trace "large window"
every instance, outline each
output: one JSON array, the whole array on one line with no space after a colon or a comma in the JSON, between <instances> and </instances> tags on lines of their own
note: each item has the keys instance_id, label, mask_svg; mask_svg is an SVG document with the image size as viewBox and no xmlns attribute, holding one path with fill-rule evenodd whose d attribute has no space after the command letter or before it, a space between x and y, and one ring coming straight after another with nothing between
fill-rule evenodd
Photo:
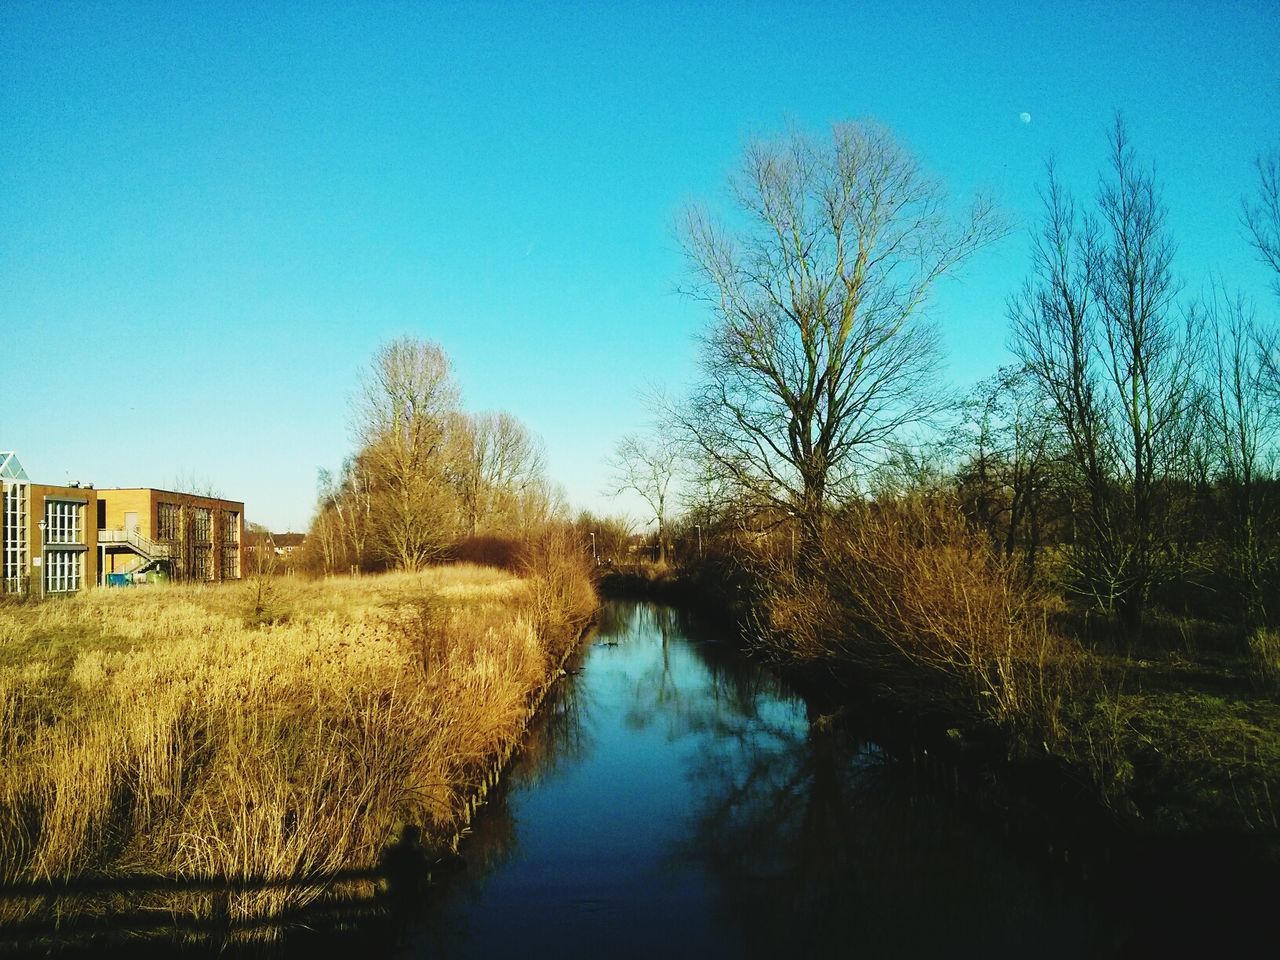
<instances>
[{"instance_id":1,"label":"large window","mask_svg":"<svg viewBox=\"0 0 1280 960\"><path fill-rule=\"evenodd\" d=\"M0 565L0 592L11 593L23 593L26 587L28 547L28 489L26 484L6 481L3 485L0 507L0 522L2 526L3 555Z\"/></svg>"},{"instance_id":2,"label":"large window","mask_svg":"<svg viewBox=\"0 0 1280 960\"><path fill-rule=\"evenodd\" d=\"M59 500L47 500L45 507L45 522L44 543L49 544L80 544L84 543L82 517L85 503Z\"/></svg>"},{"instance_id":3,"label":"large window","mask_svg":"<svg viewBox=\"0 0 1280 960\"><path fill-rule=\"evenodd\" d=\"M224 543L239 543L239 513L236 511L222 511L222 519L221 538Z\"/></svg>"},{"instance_id":4,"label":"large window","mask_svg":"<svg viewBox=\"0 0 1280 960\"><path fill-rule=\"evenodd\" d=\"M82 551L60 550L45 550L45 590L50 593L73 592L80 589Z\"/></svg>"},{"instance_id":5,"label":"large window","mask_svg":"<svg viewBox=\"0 0 1280 960\"><path fill-rule=\"evenodd\" d=\"M193 575L195 580L206 581L213 579L212 554L211 546L205 545L195 545L193 552Z\"/></svg>"},{"instance_id":6,"label":"large window","mask_svg":"<svg viewBox=\"0 0 1280 960\"><path fill-rule=\"evenodd\" d=\"M195 542L206 543L212 541L211 510L206 507L195 507L193 513L193 528Z\"/></svg>"},{"instance_id":7,"label":"large window","mask_svg":"<svg viewBox=\"0 0 1280 960\"><path fill-rule=\"evenodd\" d=\"M157 507L157 539L161 541L178 541L181 536L181 511L178 503L158 502Z\"/></svg>"},{"instance_id":8,"label":"large window","mask_svg":"<svg viewBox=\"0 0 1280 960\"><path fill-rule=\"evenodd\" d=\"M222 550L222 579L238 579L240 575L240 552L238 546L224 546Z\"/></svg>"}]
</instances>

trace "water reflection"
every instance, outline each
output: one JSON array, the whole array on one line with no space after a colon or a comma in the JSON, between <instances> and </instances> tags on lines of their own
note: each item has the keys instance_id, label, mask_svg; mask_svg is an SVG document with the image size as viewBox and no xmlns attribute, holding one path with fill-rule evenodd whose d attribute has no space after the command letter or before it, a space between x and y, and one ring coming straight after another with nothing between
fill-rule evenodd
<instances>
[{"instance_id":1,"label":"water reflection","mask_svg":"<svg viewBox=\"0 0 1280 960\"><path fill-rule=\"evenodd\" d=\"M445 887L420 922L405 955L456 956L646 956L656 953L707 956L984 954L989 955L1101 956L1115 952L1119 934L1077 895L954 815L944 802L922 794L870 744L828 718L813 716L803 700L699 625L667 606L616 602L607 605L600 630L584 649L578 673L559 685L504 791L485 810L465 851L468 869Z\"/></svg>"}]
</instances>

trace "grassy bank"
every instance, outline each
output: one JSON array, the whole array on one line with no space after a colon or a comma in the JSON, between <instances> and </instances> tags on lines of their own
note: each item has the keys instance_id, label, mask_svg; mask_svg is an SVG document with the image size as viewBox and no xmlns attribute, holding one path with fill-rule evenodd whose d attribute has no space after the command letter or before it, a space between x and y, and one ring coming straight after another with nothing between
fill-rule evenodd
<instances>
[{"instance_id":1,"label":"grassy bank","mask_svg":"<svg viewBox=\"0 0 1280 960\"><path fill-rule=\"evenodd\" d=\"M1076 804L1094 804L1141 834L1212 837L1276 858L1280 844L1280 726L1274 634L1243 635L1219 624L1154 617L1141 644L1130 643L1114 622L1088 617L1053 588L1051 576L1029 584L1022 569L1004 559L945 497L854 508L834 520L819 551L801 572L786 542L776 551L766 542L737 545L683 571L683 589L657 578L652 586L674 596L696 582L746 607L747 635L757 654L878 703L916 735L933 736L939 747L1001 764L1059 771L1048 779ZM644 577L632 575L626 585L639 588Z\"/></svg>"},{"instance_id":2,"label":"grassy bank","mask_svg":"<svg viewBox=\"0 0 1280 960\"><path fill-rule=\"evenodd\" d=\"M375 868L384 849L409 827L420 829L426 847L448 845L465 824L475 796L520 736L533 705L594 607L586 578L544 562L525 577L485 568L463 566L361 578L272 582L265 593L256 584L91 591L62 601L0 607L0 879L8 883L104 876L165 875L191 880L324 878L337 871ZM152 890L143 906L195 918L219 912L233 925L334 893L323 882L307 887L265 885L220 899L210 893ZM0 922L14 922L42 910L65 910L65 904L0 899Z\"/></svg>"}]
</instances>

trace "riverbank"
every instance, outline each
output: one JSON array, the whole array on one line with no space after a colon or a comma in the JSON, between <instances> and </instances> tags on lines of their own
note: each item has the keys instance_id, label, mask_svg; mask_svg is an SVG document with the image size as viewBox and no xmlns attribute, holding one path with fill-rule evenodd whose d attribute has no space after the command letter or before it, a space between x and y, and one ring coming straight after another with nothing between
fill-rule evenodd
<instances>
[{"instance_id":1,"label":"riverbank","mask_svg":"<svg viewBox=\"0 0 1280 960\"><path fill-rule=\"evenodd\" d=\"M1255 820L1221 814L1222 807L1240 809L1244 783L1232 790L1231 779L1242 764L1250 764L1260 783L1272 782L1274 768L1244 755L1222 756L1235 745L1227 737L1189 769L1184 760L1187 743L1204 743L1215 727L1192 725L1146 742L1146 754L1128 782L1123 806L1104 794L1087 762L1049 749L1030 750L1015 744L1012 734L945 705L955 702L945 694L925 708L939 680L921 671L907 692L908 676L824 660L782 659L748 639L767 622L768 610L740 603L756 589L735 573L704 569L689 571L629 571L626 577L605 577L603 595L673 602L705 612L731 628L725 631L758 660L764 660L809 702L815 730L845 730L875 742L907 778L920 802L933 795L946 805L958 801L973 822L998 835L1033 862L1052 864L1054 873L1117 906L1135 933L1121 954L1158 956L1180 953L1194 946L1217 951L1252 950L1267 937L1264 918L1270 915L1280 874L1276 832ZM1158 666L1148 660L1120 695L1158 698ZM1119 735L1138 742L1151 728L1124 721ZM732 584L727 606L717 608L714 584ZM1193 689L1168 695L1200 699Z\"/></svg>"},{"instance_id":2,"label":"riverbank","mask_svg":"<svg viewBox=\"0 0 1280 960\"><path fill-rule=\"evenodd\" d=\"M1107 836L1121 842L1179 844L1210 857L1221 851L1227 860L1254 862L1269 870L1280 863L1280 707L1244 657L1217 640L1223 632L1184 622L1168 624L1138 651L1118 651L1104 639L1058 634L1070 671L1042 662L1034 680L1052 696L1051 715L1018 716L1002 721L986 705L991 695L973 691L968 674L914 662L886 643L835 635L823 648L801 651L785 629L797 624L791 595L720 562L704 562L677 570L627 569L604 578L606 595L649 598L710 611L739 625L744 644L833 713L857 713L859 727L911 760L945 767L940 776L975 782L984 807L1078 835ZM816 621L834 632L852 626L845 620ZM783 635L761 639L769 629ZM812 632L815 621L798 623Z\"/></svg>"},{"instance_id":3,"label":"riverbank","mask_svg":"<svg viewBox=\"0 0 1280 960\"><path fill-rule=\"evenodd\" d=\"M0 934L55 914L63 927L77 915L105 916L124 910L202 922L261 939L275 932L263 919L290 915L320 900L365 902L386 884L387 848L415 857L454 845L498 766L512 752L533 710L594 609L589 585L559 571L522 577L496 570L460 565L411 574L271 582L266 598L254 585L184 586L92 591L66 600L0 607L0 862L8 891L47 893L0 897ZM77 884L96 895L73 897Z\"/></svg>"}]
</instances>

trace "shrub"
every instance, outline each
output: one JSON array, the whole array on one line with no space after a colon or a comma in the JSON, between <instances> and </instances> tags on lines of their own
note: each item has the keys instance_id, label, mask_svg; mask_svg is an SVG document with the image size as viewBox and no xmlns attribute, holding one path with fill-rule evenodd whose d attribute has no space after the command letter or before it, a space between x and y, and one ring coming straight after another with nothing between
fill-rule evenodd
<instances>
[{"instance_id":1,"label":"shrub","mask_svg":"<svg viewBox=\"0 0 1280 960\"><path fill-rule=\"evenodd\" d=\"M460 540L449 552L450 559L459 562L492 567L515 572L520 570L522 550L519 540L509 537L493 535L477 535Z\"/></svg>"},{"instance_id":2,"label":"shrub","mask_svg":"<svg viewBox=\"0 0 1280 960\"><path fill-rule=\"evenodd\" d=\"M810 577L783 575L768 604L771 634L782 637L787 655L810 661L836 660L867 669L899 697L917 697L922 703L945 698L968 713L1014 729L1034 742L1055 740L1061 735L1060 710L1076 669L1077 649L1050 629L1044 603L991 548L989 537L970 527L949 497L917 496L893 502L855 505L832 522Z\"/></svg>"}]
</instances>

